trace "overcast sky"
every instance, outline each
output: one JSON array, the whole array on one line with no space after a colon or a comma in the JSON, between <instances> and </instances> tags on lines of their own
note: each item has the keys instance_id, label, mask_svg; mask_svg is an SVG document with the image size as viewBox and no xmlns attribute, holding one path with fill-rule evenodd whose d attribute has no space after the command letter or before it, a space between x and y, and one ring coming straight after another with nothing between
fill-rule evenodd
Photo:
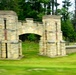
<instances>
[{"instance_id":1,"label":"overcast sky","mask_svg":"<svg viewBox=\"0 0 76 75\"><path fill-rule=\"evenodd\" d=\"M71 8L70 6L70 11L74 11L74 0L70 0L72 4ZM57 0L58 2L59 4L60 2L59 8L63 7L62 6L62 1L64 0Z\"/></svg>"}]
</instances>

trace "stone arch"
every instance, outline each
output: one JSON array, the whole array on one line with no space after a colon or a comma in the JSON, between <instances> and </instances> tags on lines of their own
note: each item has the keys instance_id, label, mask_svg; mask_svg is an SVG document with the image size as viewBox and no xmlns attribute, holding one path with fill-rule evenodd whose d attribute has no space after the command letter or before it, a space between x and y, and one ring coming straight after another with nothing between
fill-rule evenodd
<instances>
[{"instance_id":1,"label":"stone arch","mask_svg":"<svg viewBox=\"0 0 76 75\"><path fill-rule=\"evenodd\" d=\"M49 57L62 56L66 55L65 47L65 43L62 38L61 26L60 21L60 16L52 15L46 15L44 16L42 21L44 22L42 24L37 22L35 22L31 19L26 19L26 21L22 22L18 21L18 18L15 12L11 11L0 11L0 58L18 59L18 58L22 56L22 52L21 41L19 41L19 35L27 33L32 33L37 34L43 36L40 39L40 48L39 52L40 50L40 55L44 55ZM6 17L6 21L4 20Z\"/></svg>"},{"instance_id":2,"label":"stone arch","mask_svg":"<svg viewBox=\"0 0 76 75\"><path fill-rule=\"evenodd\" d=\"M34 42L37 42L39 45L38 49L39 47L38 54L40 54L41 49L40 51L41 45L40 46L42 35L33 33L26 33L24 34L19 35L19 37L22 35L31 34L38 35L39 37L40 38L36 40L39 40ZM38 36L36 36L36 37L37 37ZM22 39L20 39L20 40L21 40Z\"/></svg>"},{"instance_id":3,"label":"stone arch","mask_svg":"<svg viewBox=\"0 0 76 75\"><path fill-rule=\"evenodd\" d=\"M26 35L29 34L27 35L32 34L37 35L41 37L42 37L42 35L34 33L27 33L19 35L19 40L21 35L22 36L25 37L22 35Z\"/></svg>"},{"instance_id":4,"label":"stone arch","mask_svg":"<svg viewBox=\"0 0 76 75\"><path fill-rule=\"evenodd\" d=\"M25 34L32 34L38 35L42 37L42 35L37 33L32 32L30 33L29 32L27 33L26 32L24 33L19 35L19 36Z\"/></svg>"}]
</instances>

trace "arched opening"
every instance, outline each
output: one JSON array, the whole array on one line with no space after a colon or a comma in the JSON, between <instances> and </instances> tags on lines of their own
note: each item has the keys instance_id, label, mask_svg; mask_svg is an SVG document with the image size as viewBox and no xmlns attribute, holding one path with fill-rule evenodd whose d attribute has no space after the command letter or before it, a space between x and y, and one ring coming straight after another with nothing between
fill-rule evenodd
<instances>
[{"instance_id":1,"label":"arched opening","mask_svg":"<svg viewBox=\"0 0 76 75\"><path fill-rule=\"evenodd\" d=\"M22 51L24 56L27 57L33 57L36 56L34 57L38 56L39 52L39 43L41 35L40 37L40 35L28 33L29 34L25 34L19 35L19 39L22 40Z\"/></svg>"}]
</instances>

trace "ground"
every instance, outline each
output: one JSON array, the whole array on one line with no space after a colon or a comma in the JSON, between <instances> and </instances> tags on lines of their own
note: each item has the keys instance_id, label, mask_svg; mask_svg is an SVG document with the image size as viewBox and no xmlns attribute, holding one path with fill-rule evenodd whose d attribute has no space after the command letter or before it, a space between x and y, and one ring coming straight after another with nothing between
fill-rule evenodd
<instances>
[{"instance_id":1,"label":"ground","mask_svg":"<svg viewBox=\"0 0 76 75\"><path fill-rule=\"evenodd\" d=\"M23 53L24 57L20 60L0 60L0 75L76 75L76 53L68 55L69 56L61 57L51 58L43 56L40 56L38 53L39 47L38 43L30 42L24 42L22 45L23 49Z\"/></svg>"}]
</instances>

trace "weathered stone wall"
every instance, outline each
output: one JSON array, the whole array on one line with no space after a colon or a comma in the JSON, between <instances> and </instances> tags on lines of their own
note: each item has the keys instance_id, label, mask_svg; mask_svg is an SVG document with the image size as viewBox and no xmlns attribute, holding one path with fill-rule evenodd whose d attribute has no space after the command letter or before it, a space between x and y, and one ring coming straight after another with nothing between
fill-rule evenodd
<instances>
[{"instance_id":1,"label":"weathered stone wall","mask_svg":"<svg viewBox=\"0 0 76 75\"><path fill-rule=\"evenodd\" d=\"M32 18L27 18L26 21L23 22L22 20L22 22L18 21L18 18L15 12L11 11L0 11L0 58L5 59L5 58L12 59L17 59L22 56L22 48L21 43L19 39L19 35L30 33L36 34L41 36L39 44L40 46L39 50L39 54L42 55L50 57L60 56L64 56L66 55L65 44L65 43L62 38L62 33L61 29L60 16L51 15L47 15L43 17L43 23L40 23L34 22Z\"/></svg>"},{"instance_id":2,"label":"weathered stone wall","mask_svg":"<svg viewBox=\"0 0 76 75\"><path fill-rule=\"evenodd\" d=\"M0 58L6 59L4 58L15 59L19 58L20 52L19 54L19 50L21 52L20 50L21 48L18 35L18 31L17 26L18 28L17 24L18 26L18 18L15 12L11 11L0 11L0 32L1 30L0 35L0 46L1 44L0 51L0 55L1 53Z\"/></svg>"},{"instance_id":3,"label":"weathered stone wall","mask_svg":"<svg viewBox=\"0 0 76 75\"><path fill-rule=\"evenodd\" d=\"M23 22L19 22L19 26L17 27L19 27L18 31L18 35L20 35L30 33L36 34L42 36L43 32L43 24L37 23L38 22L35 23L32 18L27 18L29 19L25 19L27 20Z\"/></svg>"},{"instance_id":4,"label":"weathered stone wall","mask_svg":"<svg viewBox=\"0 0 76 75\"><path fill-rule=\"evenodd\" d=\"M56 15L50 16L52 15L46 15L48 16L44 16L43 19L44 30L43 33L43 37L40 42L40 46L41 44L40 48L43 48L39 50L42 50L40 51L40 55L43 55L51 57L60 56L65 56L66 55L65 44L65 43L62 38L62 34L61 27L60 16L54 16Z\"/></svg>"},{"instance_id":5,"label":"weathered stone wall","mask_svg":"<svg viewBox=\"0 0 76 75\"><path fill-rule=\"evenodd\" d=\"M3 33L2 35L4 35L4 29L8 34L7 34L7 40L11 40L12 41L12 40L18 40L18 36L16 31L17 31L17 23L18 23L18 18L15 12L12 11L0 11L0 19L2 20L0 21L0 27L2 27L0 28L2 31ZM4 20L6 20L6 29L5 29ZM1 38L2 39L2 37ZM13 38L11 39L11 38ZM12 33L12 34L11 34ZM4 38L4 37L3 37ZM4 40L4 39L3 40Z\"/></svg>"},{"instance_id":6,"label":"weathered stone wall","mask_svg":"<svg viewBox=\"0 0 76 75\"><path fill-rule=\"evenodd\" d=\"M71 46L66 46L66 54L76 53L76 45L69 45Z\"/></svg>"}]
</instances>

